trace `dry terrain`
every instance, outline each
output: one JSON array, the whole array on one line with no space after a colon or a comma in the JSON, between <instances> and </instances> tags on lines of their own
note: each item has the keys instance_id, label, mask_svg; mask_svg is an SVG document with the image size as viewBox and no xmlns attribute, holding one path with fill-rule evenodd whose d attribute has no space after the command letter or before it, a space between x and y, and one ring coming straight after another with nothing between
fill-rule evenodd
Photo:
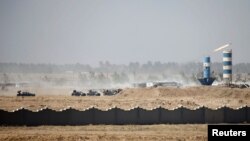
<instances>
[{"instance_id":1,"label":"dry terrain","mask_svg":"<svg viewBox=\"0 0 250 141\"><path fill-rule=\"evenodd\" d=\"M149 141L161 140L176 141L203 141L207 140L207 125L126 125L122 126L106 125L91 125L87 126L50 126L28 127L0 127L0 140L9 141L19 141L23 140L28 141L45 141L49 140L62 141L100 141L104 141L108 140L115 141L122 141L126 140L131 141L136 141L140 140Z\"/></svg>"},{"instance_id":2,"label":"dry terrain","mask_svg":"<svg viewBox=\"0 0 250 141\"><path fill-rule=\"evenodd\" d=\"M36 97L15 97L17 88L0 91L0 109L10 110L9 111L22 107L32 110L47 107L58 110L70 106L79 110L94 106L100 109L105 109L116 106L125 109L129 109L138 106L147 109L151 109L160 106L167 108L174 108L181 105L186 107L193 108L203 105L212 108L216 108L224 105L230 107L235 108L246 105L250 106L250 89L234 89L216 86L212 87L198 87L176 88L128 88L123 90L122 92L115 96L85 97L74 97L70 96L72 89L64 88L42 88L38 87L28 88L24 88L29 91L36 93ZM0 140L8 141L9 140L45 141L50 140L94 140L115 140L159 140L182 141L194 140L200 141L207 140L207 125L203 124L199 125L192 125L188 124L184 125L173 125L169 124L170 125L98 125L76 126L57 126L19 127L0 127Z\"/></svg>"},{"instance_id":3,"label":"dry terrain","mask_svg":"<svg viewBox=\"0 0 250 141\"><path fill-rule=\"evenodd\" d=\"M70 96L72 91L73 90L62 88L29 88L30 91L36 93L36 97L23 97L25 98L15 96L18 89L14 88L7 91L0 91L0 109L10 110L9 111L22 107L32 110L40 109L46 107L51 108L57 110L68 107L72 107L81 110L94 106L95 107L103 110L114 107L118 107L124 109L130 109L134 107L139 106L146 109L150 109L155 108L160 106L166 108L170 109L175 108L182 105L189 108L195 108L200 106L204 106L214 108L225 106L236 108L247 105L250 106L250 89L226 88L224 87L215 86L211 87L198 87L176 88L129 88L125 89L116 96L94 96L76 97Z\"/></svg>"}]
</instances>

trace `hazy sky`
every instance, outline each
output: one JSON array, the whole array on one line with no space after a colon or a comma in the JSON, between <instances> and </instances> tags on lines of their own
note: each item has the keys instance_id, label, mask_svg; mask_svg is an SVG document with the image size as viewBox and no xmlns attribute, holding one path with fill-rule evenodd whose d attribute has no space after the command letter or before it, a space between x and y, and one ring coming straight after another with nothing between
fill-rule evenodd
<instances>
[{"instance_id":1,"label":"hazy sky","mask_svg":"<svg viewBox=\"0 0 250 141\"><path fill-rule=\"evenodd\" d=\"M175 62L181 62L200 61L205 54L211 54L212 61L221 61L222 57L221 52L215 53L210 53L216 48L229 42L233 43L232 44L234 63L245 62L250 62L250 0L104 0L4 0L0 0L0 62L45 63L57 63L61 64L70 63L78 63L96 65L101 61L108 61L116 64L127 63L131 61L144 63L148 61Z\"/></svg>"}]
</instances>

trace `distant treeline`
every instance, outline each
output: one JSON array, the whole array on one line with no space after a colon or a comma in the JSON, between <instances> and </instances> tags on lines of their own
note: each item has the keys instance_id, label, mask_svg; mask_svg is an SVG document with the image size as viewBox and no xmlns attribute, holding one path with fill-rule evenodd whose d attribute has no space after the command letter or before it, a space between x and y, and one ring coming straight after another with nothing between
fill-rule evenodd
<instances>
[{"instance_id":1,"label":"distant treeline","mask_svg":"<svg viewBox=\"0 0 250 141\"><path fill-rule=\"evenodd\" d=\"M13 63L0 63L0 73L54 73L77 72L108 72L112 73L116 72L135 73L160 73L169 71L170 72L178 72L188 74L195 74L202 71L202 64L201 62L195 63L196 62L188 63L175 63L171 62L169 63L153 62L149 61L145 64L141 64L137 62L132 62L127 65L122 65L112 64L107 61L105 62L100 62L98 67L91 67L90 65L80 64L79 63L75 64L58 65L56 64L35 64ZM238 63L240 64L235 64L233 65L233 69L234 73L238 74L239 73L250 73L250 63ZM216 73L221 73L222 71L222 63L213 63L211 67L212 67L212 71Z\"/></svg>"}]
</instances>

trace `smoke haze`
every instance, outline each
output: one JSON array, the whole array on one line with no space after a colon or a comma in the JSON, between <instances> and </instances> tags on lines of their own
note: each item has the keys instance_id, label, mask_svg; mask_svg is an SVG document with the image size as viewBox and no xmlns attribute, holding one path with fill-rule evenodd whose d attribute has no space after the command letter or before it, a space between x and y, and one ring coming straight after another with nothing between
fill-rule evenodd
<instances>
[{"instance_id":1,"label":"smoke haze","mask_svg":"<svg viewBox=\"0 0 250 141\"><path fill-rule=\"evenodd\" d=\"M92 0L45 0L41 1L27 0L0 0L0 62L35 63L72 64L78 63L97 66L100 61L108 61L117 64L127 64L130 62L146 63L147 61L176 62L180 63L187 62L200 61L204 55L223 44L231 42L234 55L234 62L239 63L249 62L250 58L249 54L250 50L249 46L250 28L250 1L248 0L186 0L136 0L110 0L106 1ZM220 53L216 53L211 55L213 62L221 62L222 58Z\"/></svg>"}]
</instances>

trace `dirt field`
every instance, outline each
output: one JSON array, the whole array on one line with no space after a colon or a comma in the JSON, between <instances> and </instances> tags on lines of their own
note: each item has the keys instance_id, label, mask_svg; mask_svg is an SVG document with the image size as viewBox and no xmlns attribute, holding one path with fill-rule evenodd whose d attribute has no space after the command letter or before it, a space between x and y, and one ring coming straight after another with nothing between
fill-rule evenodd
<instances>
[{"instance_id":1,"label":"dirt field","mask_svg":"<svg viewBox=\"0 0 250 141\"><path fill-rule=\"evenodd\" d=\"M125 141L123 140L134 141L142 140L147 141L163 140L174 141L203 141L207 140L207 125L126 125L122 126L104 125L91 125L87 126L50 126L28 127L0 127L0 140L9 141L19 141L23 140L30 141L41 141L54 140L61 141L65 140L70 141L96 141L100 140L104 141L108 140L115 141Z\"/></svg>"},{"instance_id":2,"label":"dirt field","mask_svg":"<svg viewBox=\"0 0 250 141\"><path fill-rule=\"evenodd\" d=\"M250 106L250 89L234 89L222 87L190 87L188 88L129 88L124 90L119 94L115 96L85 97L74 97L70 96L72 89L62 88L25 88L28 90L37 94L35 97L26 97L24 98L15 96L18 89L13 88L8 90L0 91L0 108L11 111L12 110L22 107L33 110L46 107L58 110L70 106L80 110L94 106L97 108L104 110L116 106L126 110L138 106L147 109L151 109L160 106L170 109L182 105L186 107L193 108L203 105L212 108L216 108L224 105L230 107L235 108L246 105ZM182 141L195 140L200 141L207 140L207 125L192 125L188 124L186 125L125 125L121 126L115 125L99 125L77 126L49 126L27 127L0 127L0 140L30 140L34 141L57 140L115 140L159 140Z\"/></svg>"},{"instance_id":3,"label":"dirt field","mask_svg":"<svg viewBox=\"0 0 250 141\"><path fill-rule=\"evenodd\" d=\"M105 110L116 106L123 109L130 109L134 107L139 106L145 109L150 109L155 108L160 106L166 108L170 109L175 108L182 105L189 108L194 108L200 106L204 106L212 108L216 108L222 106L226 106L236 108L247 105L250 106L250 89L245 89L218 87L200 87L178 88L129 88L124 90L119 94L115 96L96 96L92 97L88 96L82 97L74 97L70 96L72 91L73 90L60 88L49 89L43 88L30 88L30 92L35 92L37 96L33 97L23 97L25 98L15 96L18 89L13 89L6 91L0 91L0 108L10 111L22 107L24 107L28 109L35 110L46 107L51 108L57 110L65 108L69 106L81 110L94 106L94 107Z\"/></svg>"}]
</instances>

